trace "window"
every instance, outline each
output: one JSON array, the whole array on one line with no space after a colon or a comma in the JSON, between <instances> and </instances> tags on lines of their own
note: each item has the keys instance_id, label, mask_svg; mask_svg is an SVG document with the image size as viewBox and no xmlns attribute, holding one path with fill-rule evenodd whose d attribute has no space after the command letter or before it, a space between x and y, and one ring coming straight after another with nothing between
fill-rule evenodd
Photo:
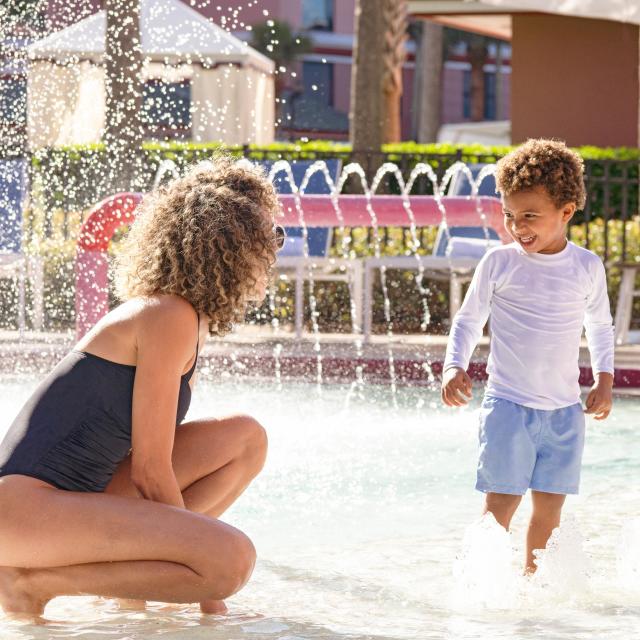
<instances>
[{"instance_id":1,"label":"window","mask_svg":"<svg viewBox=\"0 0 640 640\"><path fill-rule=\"evenodd\" d=\"M328 63L316 62L303 62L304 95L328 105L333 105L333 65Z\"/></svg>"},{"instance_id":2,"label":"window","mask_svg":"<svg viewBox=\"0 0 640 640\"><path fill-rule=\"evenodd\" d=\"M302 29L313 30L333 31L333 0L303 0L302 5Z\"/></svg>"},{"instance_id":3,"label":"window","mask_svg":"<svg viewBox=\"0 0 640 640\"><path fill-rule=\"evenodd\" d=\"M167 83L160 80L150 80L145 83L143 95L143 122L149 125L172 128L188 128L191 124L190 112L191 104L191 86L188 80L175 83Z\"/></svg>"},{"instance_id":4,"label":"window","mask_svg":"<svg viewBox=\"0 0 640 640\"><path fill-rule=\"evenodd\" d=\"M467 119L471 118L471 71L465 70L463 73L463 117Z\"/></svg>"},{"instance_id":5,"label":"window","mask_svg":"<svg viewBox=\"0 0 640 640\"><path fill-rule=\"evenodd\" d=\"M484 112L483 116L485 120L495 120L496 116L496 77L495 73L490 73L484 72ZM463 77L463 117L467 119L471 118L471 71L465 69Z\"/></svg>"},{"instance_id":6,"label":"window","mask_svg":"<svg viewBox=\"0 0 640 640\"><path fill-rule=\"evenodd\" d=\"M0 122L9 124L22 125L26 124L26 118L27 106L26 99L27 95L26 78L22 76L6 76L0 79Z\"/></svg>"},{"instance_id":7,"label":"window","mask_svg":"<svg viewBox=\"0 0 640 640\"><path fill-rule=\"evenodd\" d=\"M484 73L484 116L485 120L495 120L496 116L496 73Z\"/></svg>"}]
</instances>

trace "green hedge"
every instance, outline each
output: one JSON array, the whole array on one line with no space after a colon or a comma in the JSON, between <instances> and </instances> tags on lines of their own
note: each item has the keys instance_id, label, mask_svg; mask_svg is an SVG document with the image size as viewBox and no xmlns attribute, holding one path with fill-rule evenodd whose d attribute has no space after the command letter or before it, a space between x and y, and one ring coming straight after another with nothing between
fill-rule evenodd
<instances>
[{"instance_id":1,"label":"green hedge","mask_svg":"<svg viewBox=\"0 0 640 640\"><path fill-rule=\"evenodd\" d=\"M109 184L104 144L40 149L31 156L32 180L41 183L45 209L62 208L66 210L86 209L113 192ZM339 158L345 163L351 161L352 151L348 144L325 141L314 141L302 143L275 143L264 146L251 145L227 147L211 143L146 143L143 148L143 166L141 180L146 189L151 187L159 165L165 159L172 160L180 169L195 162L209 158L221 148L234 155L247 157L255 160L266 159L308 160L313 159ZM626 172L628 180L637 185L640 150L633 148L601 148L589 146L578 148L587 166L592 213L617 217L623 209L623 185L616 182ZM440 178L448 167L458 160L468 162L493 162L513 148L505 146L434 144L407 143L384 145L380 151L369 153L368 167L370 174L385 161L398 162L405 179L418 162L428 162ZM628 211L638 211L638 187L628 192ZM416 183L415 193L430 193L430 182L423 178ZM398 186L390 177L383 186L389 193L398 192ZM607 188L599 182L607 173L611 179ZM606 202L607 190L610 200Z\"/></svg>"},{"instance_id":2,"label":"green hedge","mask_svg":"<svg viewBox=\"0 0 640 640\"><path fill-rule=\"evenodd\" d=\"M38 150L31 156L32 190L31 207L25 214L26 248L45 256L45 308L47 329L71 328L74 320L74 294L73 269L75 236L87 209L102 198L112 193L105 179L103 145ZM590 189L593 215L602 214L608 219L609 261L620 258L622 222L616 219L622 211L623 185L611 182L608 186L595 182L606 175L618 179L626 171L632 187L627 186L628 212L637 212L639 149L582 147L578 149L585 160L589 174L594 177ZM513 147L488 147L480 145L466 145L402 143L384 146L380 153L371 155L374 167L385 161L395 161L400 165L405 178L418 162L427 161L440 176L454 161L477 162L493 162ZM230 153L255 159L318 159L338 157L345 163L352 159L350 145L325 141L314 141L305 143L276 143L266 146L242 146L224 148ZM395 329L399 332L419 331L422 303L414 280L415 272L390 272L388 276ZM180 167L208 158L223 147L215 144L150 143L143 146L147 181L150 186L160 161L170 158ZM323 331L348 331L350 327L348 302L345 288L339 284L319 283L317 293L319 301L320 325ZM432 283L428 301L432 314L431 332L446 332L448 296L446 283ZM4 279L0 284L0 327L15 327L15 301L10 283ZM640 223L637 216L627 223L627 257L632 260L640 255ZM604 219L589 223L590 248L604 257ZM292 290L284 286L277 291L281 302L277 314L284 323L292 320ZM371 255L372 249L365 230L356 230L351 248L355 256ZM374 329L379 332L386 330L379 282L374 289ZM609 271L611 299L615 306L620 275L613 267ZM271 320L271 311L265 306L250 315L253 320L264 323ZM571 226L571 238L584 245L585 225ZM384 248L384 253L403 253L400 238ZM421 252L429 252L434 230L429 228ZM636 300L634 317L640 317L640 300ZM392 192L398 188L390 180L385 187ZM429 185L423 182L419 187L426 193ZM393 229L388 232L399 237L401 232ZM607 191L610 203L605 208Z\"/></svg>"}]
</instances>

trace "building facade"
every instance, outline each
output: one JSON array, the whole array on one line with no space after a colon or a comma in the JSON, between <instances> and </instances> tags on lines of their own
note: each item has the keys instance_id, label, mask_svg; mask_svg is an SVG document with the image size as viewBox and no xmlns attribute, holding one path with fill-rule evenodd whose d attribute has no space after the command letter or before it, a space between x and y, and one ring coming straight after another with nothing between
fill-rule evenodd
<instances>
[{"instance_id":1,"label":"building facade","mask_svg":"<svg viewBox=\"0 0 640 640\"><path fill-rule=\"evenodd\" d=\"M348 139L348 120L351 84L355 0L229 0L217 1L196 7L199 11L228 28L244 39L251 38L247 28L267 20L287 21L294 31L306 32L310 36L313 46L312 51L304 55L298 68L301 78L298 89L302 94L301 102L308 105L307 111L281 123L280 136L295 138L302 136ZM471 66L464 46L457 46L443 60L441 102L441 124L469 122L471 118ZM501 46L499 70L496 66L497 48L495 44L490 45L484 71L485 79L485 120L510 120L510 47L505 43ZM415 133L412 129L415 77L415 44L411 39L407 46L407 58L403 74L402 119L402 137L406 140L415 139ZM501 78L500 103L496 103L496 75L499 71Z\"/></svg>"},{"instance_id":2,"label":"building facade","mask_svg":"<svg viewBox=\"0 0 640 640\"><path fill-rule=\"evenodd\" d=\"M285 79L277 131L277 136L282 139L314 138L347 139L351 84L355 0L196 0L188 4L241 39L250 42L252 27L270 20L286 22L294 32L303 32L311 39L312 47L293 67L284 72ZM471 118L471 66L464 44L449 48L443 62L441 81L440 124L469 122ZM2 101L0 132L20 136L26 120L26 75L18 41L18 55L2 63L0 75L0 97ZM502 44L499 57L495 43L490 45L484 71L484 120L510 120L510 47ZM39 30L22 39L24 43L65 27L101 9L104 0L49 0L44 7ZM153 123L153 112L158 110L158 87L151 83L145 88L146 100L150 106L149 137L178 131L180 138L187 139L191 137L185 117L189 110L190 94L187 86L171 91L173 97L160 111L175 111L174 118L180 126L161 126L164 122ZM413 114L415 78L415 41L409 40L403 74L402 119L402 139L409 140L416 138ZM500 92L496 91L498 74L500 74Z\"/></svg>"}]
</instances>

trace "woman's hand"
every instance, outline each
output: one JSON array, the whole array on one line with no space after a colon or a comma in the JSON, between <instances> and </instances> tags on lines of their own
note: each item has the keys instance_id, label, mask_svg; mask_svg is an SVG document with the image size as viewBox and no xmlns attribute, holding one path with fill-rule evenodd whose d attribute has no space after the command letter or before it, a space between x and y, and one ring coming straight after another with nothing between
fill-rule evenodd
<instances>
[{"instance_id":1,"label":"woman's hand","mask_svg":"<svg viewBox=\"0 0 640 640\"><path fill-rule=\"evenodd\" d=\"M150 458L142 460L133 454L132 459L131 481L145 499L185 509L184 500L170 460L166 461Z\"/></svg>"},{"instance_id":2,"label":"woman's hand","mask_svg":"<svg viewBox=\"0 0 640 640\"><path fill-rule=\"evenodd\" d=\"M441 397L444 404L453 407L466 405L472 396L472 381L466 372L461 367L452 367L443 372L443 377L441 391Z\"/></svg>"},{"instance_id":3,"label":"woman's hand","mask_svg":"<svg viewBox=\"0 0 640 640\"><path fill-rule=\"evenodd\" d=\"M193 307L186 301L176 296L161 296L150 300L139 317L136 336L137 350L136 370L133 389L132 424L131 480L145 499L184 508L184 501L172 467L172 457L181 377L185 369L193 359L196 346L198 325Z\"/></svg>"}]
</instances>

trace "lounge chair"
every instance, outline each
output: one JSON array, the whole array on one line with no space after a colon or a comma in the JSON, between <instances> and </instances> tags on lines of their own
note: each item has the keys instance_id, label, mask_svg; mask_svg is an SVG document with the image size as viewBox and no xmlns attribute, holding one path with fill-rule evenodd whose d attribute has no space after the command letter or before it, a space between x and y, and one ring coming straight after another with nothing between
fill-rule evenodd
<instances>
[{"instance_id":1,"label":"lounge chair","mask_svg":"<svg viewBox=\"0 0 640 640\"><path fill-rule=\"evenodd\" d=\"M295 284L295 331L297 338L302 336L304 324L304 282L311 280L322 282L333 281L348 283L353 306L353 324L358 332L361 326L362 301L362 261L329 256L333 231L332 227L319 227L307 226L306 255L304 232L302 227L286 227L287 236L283 249L279 252L275 268L281 280L293 280ZM312 175L305 189L305 194L330 194L330 188L323 173L319 172ZM309 168L314 164L313 160L291 162L293 177L296 187L300 187ZM289 194L293 192L285 173L281 171L273 177L278 193ZM341 168L341 160L331 159L325 161L334 183L338 180ZM274 164L271 160L260 163L269 171Z\"/></svg>"},{"instance_id":2,"label":"lounge chair","mask_svg":"<svg viewBox=\"0 0 640 640\"><path fill-rule=\"evenodd\" d=\"M462 304L462 285L471 279L475 268L486 251L493 246L501 243L498 233L492 227L476 226L455 226L447 227L443 222L439 227L431 256L389 256L365 259L364 274L364 333L367 340L371 334L372 325L373 285L374 272L382 267L389 269L414 270L422 270L425 279L450 281L449 311L450 322ZM471 195L471 186L465 174L459 173L450 182L447 196ZM482 182L478 191L479 196L496 196L494 176L487 176ZM485 165L470 165L474 180ZM473 202L470 198L470 206L474 206Z\"/></svg>"},{"instance_id":3,"label":"lounge chair","mask_svg":"<svg viewBox=\"0 0 640 640\"><path fill-rule=\"evenodd\" d=\"M37 330L42 329L43 317L43 267L40 257L26 255L22 249L22 216L23 204L27 190L27 172L26 161L22 158L9 158L0 160L0 276L13 278L18 291L18 305L17 310L18 328L21 333L25 330L25 280L30 279L33 293L33 327Z\"/></svg>"}]
</instances>

